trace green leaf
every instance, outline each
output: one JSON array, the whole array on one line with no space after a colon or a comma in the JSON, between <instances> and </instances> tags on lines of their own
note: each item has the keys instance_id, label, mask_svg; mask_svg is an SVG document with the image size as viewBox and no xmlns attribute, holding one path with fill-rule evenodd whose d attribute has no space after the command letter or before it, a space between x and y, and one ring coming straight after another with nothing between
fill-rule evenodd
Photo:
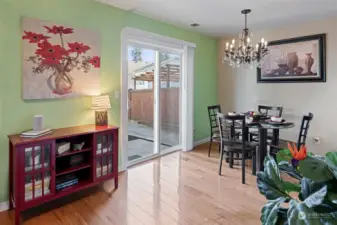
<instances>
[{"instance_id":1,"label":"green leaf","mask_svg":"<svg viewBox=\"0 0 337 225\"><path fill-rule=\"evenodd\" d=\"M295 200L291 200L289 204L288 217L288 221L289 225L322 225L319 218L313 216L311 216L317 214L313 210L308 207L303 203L299 203Z\"/></svg>"},{"instance_id":2,"label":"green leaf","mask_svg":"<svg viewBox=\"0 0 337 225\"><path fill-rule=\"evenodd\" d=\"M319 190L325 186L325 182L316 182L310 179L306 178L302 178L301 181L301 191L299 195L299 199L302 201L303 201L311 195Z\"/></svg>"},{"instance_id":3,"label":"green leaf","mask_svg":"<svg viewBox=\"0 0 337 225\"><path fill-rule=\"evenodd\" d=\"M276 155L276 159L277 163L279 163L284 161L289 162L292 158L292 156L289 149L284 149L279 151L278 151Z\"/></svg>"},{"instance_id":4,"label":"green leaf","mask_svg":"<svg viewBox=\"0 0 337 225\"><path fill-rule=\"evenodd\" d=\"M285 202L286 198L282 197L281 197L274 200L268 201L268 203L266 203L262 209L261 213L261 217L260 219L263 225L269 225L274 224L278 221L278 217L279 207L281 203Z\"/></svg>"},{"instance_id":5,"label":"green leaf","mask_svg":"<svg viewBox=\"0 0 337 225\"><path fill-rule=\"evenodd\" d=\"M307 198L304 201L305 204L310 208L312 208L321 204L323 201L327 193L327 186L324 186L324 187L312 194Z\"/></svg>"},{"instance_id":6,"label":"green leaf","mask_svg":"<svg viewBox=\"0 0 337 225\"><path fill-rule=\"evenodd\" d=\"M284 190L282 179L281 179L279 170L278 166L275 161L271 156L267 156L265 157L264 166L264 171L269 177L269 178L273 180L273 181L277 186L280 190Z\"/></svg>"},{"instance_id":7,"label":"green leaf","mask_svg":"<svg viewBox=\"0 0 337 225\"><path fill-rule=\"evenodd\" d=\"M337 223L337 212L330 212L332 213L328 213L321 215L320 219L322 223L322 224L327 225L336 225Z\"/></svg>"},{"instance_id":8,"label":"green leaf","mask_svg":"<svg viewBox=\"0 0 337 225\"><path fill-rule=\"evenodd\" d=\"M285 189L288 193L291 192L299 192L301 191L301 187L300 184L292 183L287 181L283 181L283 185Z\"/></svg>"},{"instance_id":9,"label":"green leaf","mask_svg":"<svg viewBox=\"0 0 337 225\"><path fill-rule=\"evenodd\" d=\"M290 176L296 179L300 180L302 179L302 175L293 167L291 163L285 161L278 163L279 169L280 171L286 173Z\"/></svg>"},{"instance_id":10,"label":"green leaf","mask_svg":"<svg viewBox=\"0 0 337 225\"><path fill-rule=\"evenodd\" d=\"M335 204L337 204L337 193L332 192L328 192L327 196L328 200Z\"/></svg>"},{"instance_id":11,"label":"green leaf","mask_svg":"<svg viewBox=\"0 0 337 225\"><path fill-rule=\"evenodd\" d=\"M332 170L335 177L337 180L337 152L328 152L326 155L326 161L328 165L328 167Z\"/></svg>"},{"instance_id":12,"label":"green leaf","mask_svg":"<svg viewBox=\"0 0 337 225\"><path fill-rule=\"evenodd\" d=\"M271 178L264 172L259 172L257 175L257 185L260 192L262 194L269 200L274 200L280 197L284 197L289 198L289 197L284 188L280 189L279 188Z\"/></svg>"},{"instance_id":13,"label":"green leaf","mask_svg":"<svg viewBox=\"0 0 337 225\"><path fill-rule=\"evenodd\" d=\"M326 162L318 158L314 157L308 157L299 162L299 170L300 172L303 176L315 181L320 182L326 181L330 180L334 178L334 175L330 170Z\"/></svg>"}]
</instances>

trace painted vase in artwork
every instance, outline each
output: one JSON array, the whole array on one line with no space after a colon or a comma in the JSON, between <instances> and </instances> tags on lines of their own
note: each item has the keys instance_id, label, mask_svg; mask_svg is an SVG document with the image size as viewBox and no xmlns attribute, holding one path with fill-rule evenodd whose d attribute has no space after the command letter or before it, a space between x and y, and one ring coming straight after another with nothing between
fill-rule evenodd
<instances>
[{"instance_id":1,"label":"painted vase in artwork","mask_svg":"<svg viewBox=\"0 0 337 225\"><path fill-rule=\"evenodd\" d=\"M314 59L312 57L312 53L307 53L306 56L307 56L305 60L306 70L306 74L313 74L311 70L312 67L314 63Z\"/></svg>"},{"instance_id":2,"label":"painted vase in artwork","mask_svg":"<svg viewBox=\"0 0 337 225\"><path fill-rule=\"evenodd\" d=\"M53 94L60 95L64 95L72 92L73 80L66 72L60 72L56 71L51 75L50 75L47 82L48 86L52 92Z\"/></svg>"},{"instance_id":3,"label":"painted vase in artwork","mask_svg":"<svg viewBox=\"0 0 337 225\"><path fill-rule=\"evenodd\" d=\"M294 69L298 67L298 61L299 59L296 52L292 52L287 54L287 60L288 58L287 64L291 73L294 73Z\"/></svg>"}]
</instances>

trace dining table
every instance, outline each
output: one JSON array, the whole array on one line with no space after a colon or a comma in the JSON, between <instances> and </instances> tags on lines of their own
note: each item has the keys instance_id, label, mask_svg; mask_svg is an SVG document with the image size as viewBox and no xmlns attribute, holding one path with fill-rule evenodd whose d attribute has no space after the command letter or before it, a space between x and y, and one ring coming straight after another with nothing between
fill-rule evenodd
<instances>
[{"instance_id":1,"label":"dining table","mask_svg":"<svg viewBox=\"0 0 337 225\"><path fill-rule=\"evenodd\" d=\"M259 146L258 144L257 163L257 170L259 171L263 171L264 169L264 160L268 153L268 130L273 132L272 133L272 137L271 144L274 145L278 145L279 139L279 134L280 130L289 129L294 127L296 125L292 122L286 121L284 121L280 123L275 123L271 122L269 117L269 119L262 119L258 121L246 122L245 130L244 135L242 138L243 140L248 141L249 139L249 130L252 129L257 129L258 131L258 140Z\"/></svg>"}]
</instances>

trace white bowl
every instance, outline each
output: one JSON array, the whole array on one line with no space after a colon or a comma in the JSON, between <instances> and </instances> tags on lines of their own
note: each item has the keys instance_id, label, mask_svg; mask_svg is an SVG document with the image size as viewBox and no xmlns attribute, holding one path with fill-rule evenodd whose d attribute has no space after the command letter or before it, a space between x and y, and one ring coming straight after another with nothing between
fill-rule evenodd
<instances>
[{"instance_id":1,"label":"white bowl","mask_svg":"<svg viewBox=\"0 0 337 225\"><path fill-rule=\"evenodd\" d=\"M276 122L282 122L283 120L283 118L281 117L272 116L271 119L271 121Z\"/></svg>"}]
</instances>

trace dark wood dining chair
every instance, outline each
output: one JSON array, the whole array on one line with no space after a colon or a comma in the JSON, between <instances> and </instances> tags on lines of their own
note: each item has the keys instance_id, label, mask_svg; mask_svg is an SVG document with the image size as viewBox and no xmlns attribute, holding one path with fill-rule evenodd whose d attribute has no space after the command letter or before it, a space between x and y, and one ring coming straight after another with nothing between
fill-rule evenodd
<instances>
[{"instance_id":1,"label":"dark wood dining chair","mask_svg":"<svg viewBox=\"0 0 337 225\"><path fill-rule=\"evenodd\" d=\"M281 117L283 112L283 107L278 106L276 107L272 106L258 105L258 112L259 112L265 115L270 116L277 116ZM257 137L258 135L258 131L251 131L249 135L251 141L258 141ZM267 137L268 140L272 140L273 136L273 134L272 132L268 132Z\"/></svg>"},{"instance_id":2,"label":"dark wood dining chair","mask_svg":"<svg viewBox=\"0 0 337 225\"><path fill-rule=\"evenodd\" d=\"M240 140L238 136L235 131L239 125L241 128L241 133L244 138L245 134L249 131L246 128L245 119L244 115L231 116L225 115L221 113L217 113L217 117L219 126L220 137L221 141L220 143L221 149L219 167L219 175L221 175L222 169L223 156L226 154L226 156L229 160L229 165L232 169L235 160L241 160L242 174L242 183L245 184L245 175L246 159L252 159L252 171L253 175L256 175L256 154L258 143L253 142L249 142L245 140Z\"/></svg>"},{"instance_id":3,"label":"dark wood dining chair","mask_svg":"<svg viewBox=\"0 0 337 225\"><path fill-rule=\"evenodd\" d=\"M296 143L298 149L303 145L305 145L308 132L310 126L310 122L311 122L314 116L312 113L307 114L309 115L304 115L302 119L301 125L297 142ZM288 148L288 142L292 142L292 141L280 139L278 144L276 145L270 144L270 156L271 154L274 158L279 150Z\"/></svg>"},{"instance_id":4,"label":"dark wood dining chair","mask_svg":"<svg viewBox=\"0 0 337 225\"><path fill-rule=\"evenodd\" d=\"M208 111L210 126L210 141L209 146L208 157L210 157L210 154L213 142L215 142L219 144L219 151L220 149L220 137L218 124L217 117L217 113L221 113L221 106L219 105L214 105L212 106L208 106Z\"/></svg>"}]
</instances>

